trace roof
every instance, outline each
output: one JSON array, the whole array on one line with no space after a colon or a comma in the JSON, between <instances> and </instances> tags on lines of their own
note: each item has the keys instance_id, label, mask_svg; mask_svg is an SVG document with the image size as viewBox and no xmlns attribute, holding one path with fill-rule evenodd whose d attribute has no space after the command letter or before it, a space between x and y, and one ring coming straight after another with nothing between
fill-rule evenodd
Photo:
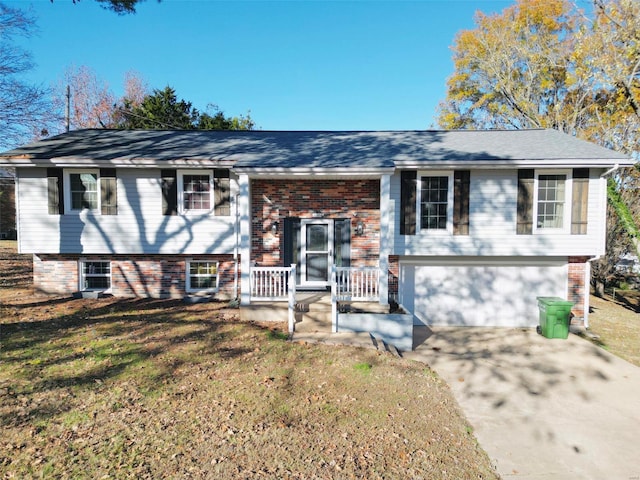
<instances>
[{"instance_id":1,"label":"roof","mask_svg":"<svg viewBox=\"0 0 640 480\"><path fill-rule=\"evenodd\" d=\"M0 165L53 165L60 166L105 165L122 167L145 166L232 166L239 171L260 171L309 169L332 170L384 170L398 168L422 168L469 165L481 168L492 168L525 164L533 166L594 166L633 165L632 159L622 154L553 130L546 130L366 131L270 131L126 130L88 129L74 131L29 144L0 154Z\"/></svg>"}]
</instances>

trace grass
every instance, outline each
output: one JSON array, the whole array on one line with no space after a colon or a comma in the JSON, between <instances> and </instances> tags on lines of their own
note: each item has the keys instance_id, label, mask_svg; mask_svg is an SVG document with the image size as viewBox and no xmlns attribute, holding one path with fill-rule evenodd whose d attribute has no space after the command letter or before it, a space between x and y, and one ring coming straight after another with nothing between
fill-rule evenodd
<instances>
[{"instance_id":1,"label":"grass","mask_svg":"<svg viewBox=\"0 0 640 480\"><path fill-rule=\"evenodd\" d=\"M39 295L29 288L29 257L18 257L0 246L0 279L4 270L12 272L14 284L0 286L0 478L262 478L313 479L346 478L497 478L486 455L478 446L447 385L429 368L373 350L290 343L281 325L238 322L237 311L222 304L186 304L170 300L72 299Z\"/></svg>"},{"instance_id":2,"label":"grass","mask_svg":"<svg viewBox=\"0 0 640 480\"><path fill-rule=\"evenodd\" d=\"M590 331L595 337L586 337L595 343L610 352L640 367L640 292L628 291L626 292L616 292L616 298L607 295L604 299L591 296Z\"/></svg>"}]
</instances>

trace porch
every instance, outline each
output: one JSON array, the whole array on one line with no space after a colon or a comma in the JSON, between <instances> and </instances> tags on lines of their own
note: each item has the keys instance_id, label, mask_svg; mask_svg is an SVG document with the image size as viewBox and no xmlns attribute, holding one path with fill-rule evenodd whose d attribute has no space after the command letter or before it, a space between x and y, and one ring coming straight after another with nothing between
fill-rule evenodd
<instances>
[{"instance_id":1,"label":"porch","mask_svg":"<svg viewBox=\"0 0 640 480\"><path fill-rule=\"evenodd\" d=\"M402 350L412 350L413 315L396 305L392 306L380 301L380 267L331 267L330 290L302 291L296 287L296 265L290 267L254 267L250 269L251 289L251 303L241 307L241 319L248 320L287 322L290 335L313 334L367 333L385 343L390 343Z\"/></svg>"}]
</instances>

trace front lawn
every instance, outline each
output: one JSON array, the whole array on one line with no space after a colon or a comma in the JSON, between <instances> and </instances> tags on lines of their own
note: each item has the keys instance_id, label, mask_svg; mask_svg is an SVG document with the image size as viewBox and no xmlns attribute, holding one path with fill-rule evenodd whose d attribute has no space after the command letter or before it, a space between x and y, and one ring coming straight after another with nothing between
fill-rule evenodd
<instances>
[{"instance_id":1,"label":"front lawn","mask_svg":"<svg viewBox=\"0 0 640 480\"><path fill-rule=\"evenodd\" d=\"M187 305L171 300L94 300L39 296L28 287L29 257L20 257L0 248L0 278L12 278L0 285L0 477L87 478L405 478L497 478L485 453L478 446L449 389L428 367L372 350L289 343L276 325L238 322L237 311L222 304Z\"/></svg>"}]
</instances>

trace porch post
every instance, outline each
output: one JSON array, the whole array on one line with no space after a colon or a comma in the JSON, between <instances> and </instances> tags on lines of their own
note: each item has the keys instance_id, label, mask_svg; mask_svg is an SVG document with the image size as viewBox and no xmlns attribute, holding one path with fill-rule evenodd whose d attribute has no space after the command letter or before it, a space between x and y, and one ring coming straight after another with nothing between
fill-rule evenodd
<instances>
[{"instance_id":1,"label":"porch post","mask_svg":"<svg viewBox=\"0 0 640 480\"><path fill-rule=\"evenodd\" d=\"M379 303L382 305L388 305L388 277L390 248L391 244L390 239L391 232L393 231L390 224L392 216L390 214L391 203L390 192L390 175L382 175L380 182L380 230L379 253Z\"/></svg>"},{"instance_id":2,"label":"porch post","mask_svg":"<svg viewBox=\"0 0 640 480\"><path fill-rule=\"evenodd\" d=\"M332 332L335 333L338 331L338 307L337 284L337 276L336 267L333 263L331 266L331 276L330 274L331 282L331 304Z\"/></svg>"},{"instance_id":3,"label":"porch post","mask_svg":"<svg viewBox=\"0 0 640 480\"><path fill-rule=\"evenodd\" d=\"M295 326L295 318L296 296L296 287L295 283L296 275L296 264L291 264L290 269L288 276L288 330L290 335L294 334Z\"/></svg>"},{"instance_id":4,"label":"porch post","mask_svg":"<svg viewBox=\"0 0 640 480\"><path fill-rule=\"evenodd\" d=\"M251 233L250 190L250 183L248 174L240 174L238 179L239 193L238 198L240 233L240 243L239 248L241 259L241 292L240 305L249 305L251 296L250 268L251 266L251 246L250 237Z\"/></svg>"}]
</instances>

